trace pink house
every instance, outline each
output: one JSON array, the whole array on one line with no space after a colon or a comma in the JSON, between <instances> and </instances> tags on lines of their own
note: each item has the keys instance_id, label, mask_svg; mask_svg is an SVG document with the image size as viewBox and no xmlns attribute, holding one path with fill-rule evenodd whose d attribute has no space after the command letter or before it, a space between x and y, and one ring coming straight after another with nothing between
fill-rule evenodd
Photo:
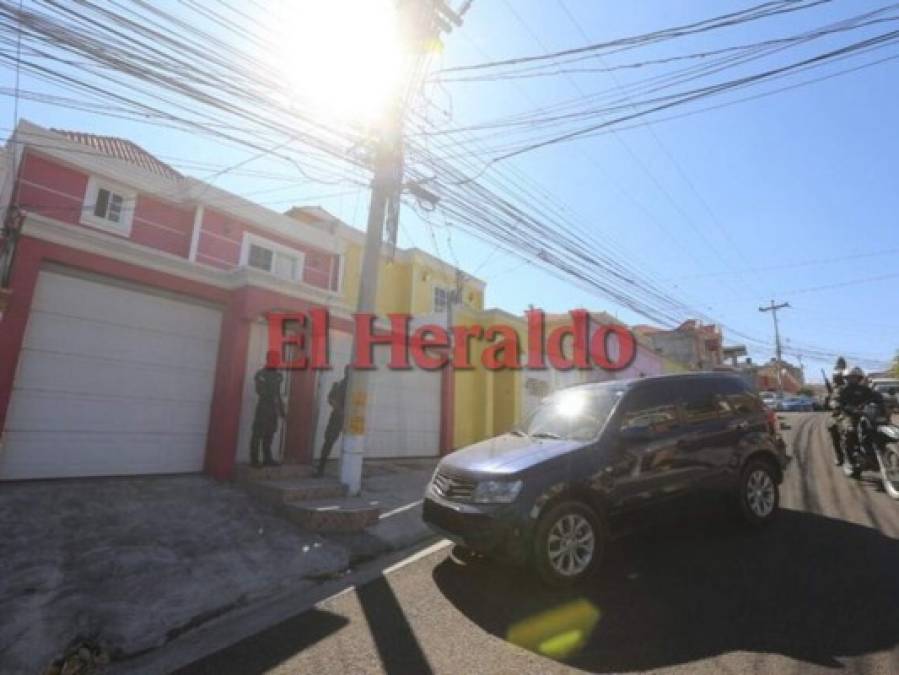
<instances>
[{"instance_id":1,"label":"pink house","mask_svg":"<svg viewBox=\"0 0 899 675\"><path fill-rule=\"evenodd\" d=\"M122 139L47 129L22 121L6 151L15 153L15 173L7 182L2 206L13 205L24 215L6 293L8 303L0 321L0 479L204 471L223 478L230 475L246 430L252 399L247 376L264 360L264 315L270 311L305 311L318 306L331 309L331 330L350 332L350 312L340 288L346 242L325 226L303 223L181 174L132 143ZM286 380L290 416L283 434L288 461L312 461L316 372L294 370Z\"/></svg>"}]
</instances>

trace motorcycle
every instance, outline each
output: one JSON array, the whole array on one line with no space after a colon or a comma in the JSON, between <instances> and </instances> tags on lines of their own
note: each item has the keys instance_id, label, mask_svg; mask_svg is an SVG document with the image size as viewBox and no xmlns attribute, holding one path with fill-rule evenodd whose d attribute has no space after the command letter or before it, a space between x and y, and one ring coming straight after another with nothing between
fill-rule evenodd
<instances>
[{"instance_id":1,"label":"motorcycle","mask_svg":"<svg viewBox=\"0 0 899 675\"><path fill-rule=\"evenodd\" d=\"M883 412L878 404L872 403L859 410L849 411L856 421L856 441L853 445L844 443L845 457L842 467L846 477L859 479L863 470L879 471L885 492L893 499L899 500L899 426L892 424L883 416Z\"/></svg>"}]
</instances>

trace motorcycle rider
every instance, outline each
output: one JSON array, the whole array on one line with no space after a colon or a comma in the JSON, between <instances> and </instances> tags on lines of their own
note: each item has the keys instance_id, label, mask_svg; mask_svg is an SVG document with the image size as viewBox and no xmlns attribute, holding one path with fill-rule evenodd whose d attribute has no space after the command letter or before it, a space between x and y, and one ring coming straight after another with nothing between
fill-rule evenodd
<instances>
[{"instance_id":1,"label":"motorcycle rider","mask_svg":"<svg viewBox=\"0 0 899 675\"><path fill-rule=\"evenodd\" d=\"M846 383L845 377L845 373L847 366L846 360L841 355L837 360L831 377L832 389L828 395L828 407L832 408L831 418L827 425L828 431L831 437L835 460L835 464L838 466L842 465L844 458L841 440L841 413L836 404L839 395Z\"/></svg>"},{"instance_id":2,"label":"motorcycle rider","mask_svg":"<svg viewBox=\"0 0 899 675\"><path fill-rule=\"evenodd\" d=\"M850 462L855 462L854 454L859 441L856 430L859 416L863 408L870 403L878 404L881 414L885 415L886 411L884 398L880 393L875 391L865 383L865 374L861 368L856 366L851 369L846 376L846 383L842 388L837 399L838 408L841 413L841 439L843 443L843 448Z\"/></svg>"}]
</instances>

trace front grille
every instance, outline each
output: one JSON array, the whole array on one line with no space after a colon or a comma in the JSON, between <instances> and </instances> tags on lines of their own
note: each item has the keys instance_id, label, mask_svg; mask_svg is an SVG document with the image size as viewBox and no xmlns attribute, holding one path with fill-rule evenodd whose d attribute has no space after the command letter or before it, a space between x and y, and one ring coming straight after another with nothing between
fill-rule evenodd
<instances>
[{"instance_id":1,"label":"front grille","mask_svg":"<svg viewBox=\"0 0 899 675\"><path fill-rule=\"evenodd\" d=\"M439 496L448 500L465 501L470 501L476 484L474 481L453 477L441 472L435 474L432 485L435 493Z\"/></svg>"}]
</instances>

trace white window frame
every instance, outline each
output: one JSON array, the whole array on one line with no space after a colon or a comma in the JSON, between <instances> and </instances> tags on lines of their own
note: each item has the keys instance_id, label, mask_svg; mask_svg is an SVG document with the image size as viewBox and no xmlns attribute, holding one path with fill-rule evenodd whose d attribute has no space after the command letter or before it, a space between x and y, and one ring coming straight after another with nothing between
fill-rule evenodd
<instances>
[{"instance_id":1,"label":"white window frame","mask_svg":"<svg viewBox=\"0 0 899 675\"><path fill-rule=\"evenodd\" d=\"M137 190L91 175L88 180L80 220L81 224L96 228L130 238L132 228L137 195ZM119 223L95 215L94 211L100 189L105 189L112 194L116 194L122 197L122 206Z\"/></svg>"},{"instance_id":2,"label":"white window frame","mask_svg":"<svg viewBox=\"0 0 899 675\"><path fill-rule=\"evenodd\" d=\"M296 283L302 283L305 266L305 255L301 250L292 248L250 233L244 233L241 249L240 263L241 267L268 274L277 279L284 281ZM280 253L291 256L297 259L296 274L295 278L289 279L276 275L272 269L267 271L249 265L249 256L251 244L273 251L272 264L275 265L275 254Z\"/></svg>"}]
</instances>

